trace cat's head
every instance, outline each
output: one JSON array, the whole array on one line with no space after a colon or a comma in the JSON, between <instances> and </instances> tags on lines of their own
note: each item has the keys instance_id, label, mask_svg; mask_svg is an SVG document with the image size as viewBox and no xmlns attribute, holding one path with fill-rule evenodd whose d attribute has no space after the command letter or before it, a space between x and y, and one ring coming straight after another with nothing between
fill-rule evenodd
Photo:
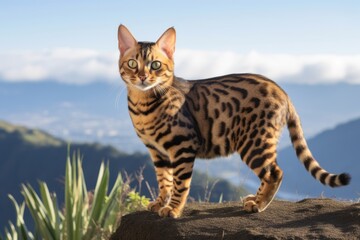
<instances>
[{"instance_id":1,"label":"cat's head","mask_svg":"<svg viewBox=\"0 0 360 240\"><path fill-rule=\"evenodd\" d=\"M164 88L171 85L173 78L173 69L174 67L173 56L175 49L176 32L174 28L170 28L166 31L163 34L156 42L138 42L124 25L120 25L118 29L118 45L120 53L119 68L122 79L124 80L128 87L132 88L134 87L143 91L146 91L150 89L159 87Z\"/></svg>"}]
</instances>

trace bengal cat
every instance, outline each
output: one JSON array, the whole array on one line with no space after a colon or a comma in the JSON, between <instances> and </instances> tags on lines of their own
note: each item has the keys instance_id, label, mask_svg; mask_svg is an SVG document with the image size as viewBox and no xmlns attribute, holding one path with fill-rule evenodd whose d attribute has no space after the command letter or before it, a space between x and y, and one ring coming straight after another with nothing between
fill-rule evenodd
<instances>
[{"instance_id":1,"label":"bengal cat","mask_svg":"<svg viewBox=\"0 0 360 240\"><path fill-rule=\"evenodd\" d=\"M120 25L118 31L118 45L120 52L119 68L121 76L127 86L129 113L136 132L148 149L155 167L159 190L159 195L156 200L148 205L148 209L164 217L178 218L181 214L188 197L195 158L213 158L237 152L245 162L261 180L261 184L256 194L247 196L242 203L246 212L260 212L266 209L273 199L281 184L283 173L277 163L277 153L276 149L281 129L287 124L293 146L299 159L314 178L331 187L346 185L350 182L350 176L345 173L338 175L332 174L323 169L313 157L307 145L297 113L287 94L274 82L260 75L252 74L234 74L201 80L190 81L174 76L174 56L176 34L174 28L170 28L155 42L138 42L124 25Z\"/></svg>"}]
</instances>

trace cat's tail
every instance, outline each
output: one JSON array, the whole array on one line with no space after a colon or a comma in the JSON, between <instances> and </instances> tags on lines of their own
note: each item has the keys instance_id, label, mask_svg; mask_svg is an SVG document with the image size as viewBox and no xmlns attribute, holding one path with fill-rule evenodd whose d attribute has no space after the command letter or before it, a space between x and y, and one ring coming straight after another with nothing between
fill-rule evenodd
<instances>
[{"instance_id":1,"label":"cat's tail","mask_svg":"<svg viewBox=\"0 0 360 240\"><path fill-rule=\"evenodd\" d=\"M346 173L342 173L338 175L330 173L323 169L315 159L309 149L305 138L303 132L301 125L300 119L293 105L289 99L289 109L287 121L287 125L289 130L292 143L295 150L298 158L303 164L307 170L312 176L323 184L328 185L332 187L336 187L346 185L348 185L351 179L350 175Z\"/></svg>"}]
</instances>

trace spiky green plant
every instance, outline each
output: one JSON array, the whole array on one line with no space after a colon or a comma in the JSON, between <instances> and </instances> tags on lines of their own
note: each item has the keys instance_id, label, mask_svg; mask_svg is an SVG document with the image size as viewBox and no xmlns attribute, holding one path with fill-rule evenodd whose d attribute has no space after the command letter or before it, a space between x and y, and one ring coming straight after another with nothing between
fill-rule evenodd
<instances>
[{"instance_id":1,"label":"spiky green plant","mask_svg":"<svg viewBox=\"0 0 360 240\"><path fill-rule=\"evenodd\" d=\"M16 224L9 223L10 228L5 230L5 235L4 239L9 240L38 239L56 240L69 239L73 240L88 239L107 239L119 224L119 220L122 214L140 209L147 205L148 199L131 190L128 182L124 182L120 174L117 177L112 189L108 195L109 177L109 165L102 163L100 167L96 185L94 192L88 192L82 168L82 163L80 155L76 154L71 161L69 156L66 161L65 184L65 204L64 209L58 209L59 205L55 194L51 194L45 182L39 182L40 194L39 196L30 184L22 184L22 191L25 201L19 205L12 196L9 196L15 207L17 218ZM33 235L27 228L23 218L25 207L29 210L35 225L35 231Z\"/></svg>"}]
</instances>

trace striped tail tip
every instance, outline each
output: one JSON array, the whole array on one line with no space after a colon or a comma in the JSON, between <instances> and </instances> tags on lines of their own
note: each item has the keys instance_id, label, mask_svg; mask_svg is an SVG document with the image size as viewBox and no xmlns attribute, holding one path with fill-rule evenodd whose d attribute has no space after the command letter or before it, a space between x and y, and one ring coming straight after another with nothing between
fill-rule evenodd
<instances>
[{"instance_id":1,"label":"striped tail tip","mask_svg":"<svg viewBox=\"0 0 360 240\"><path fill-rule=\"evenodd\" d=\"M343 173L338 175L334 175L329 179L330 181L325 184L328 185L332 187L337 187L344 186L349 184L351 180L351 176L347 173Z\"/></svg>"},{"instance_id":2,"label":"striped tail tip","mask_svg":"<svg viewBox=\"0 0 360 240\"><path fill-rule=\"evenodd\" d=\"M339 180L342 186L343 185L347 185L349 184L351 180L351 176L347 173L343 173L339 175Z\"/></svg>"}]
</instances>

